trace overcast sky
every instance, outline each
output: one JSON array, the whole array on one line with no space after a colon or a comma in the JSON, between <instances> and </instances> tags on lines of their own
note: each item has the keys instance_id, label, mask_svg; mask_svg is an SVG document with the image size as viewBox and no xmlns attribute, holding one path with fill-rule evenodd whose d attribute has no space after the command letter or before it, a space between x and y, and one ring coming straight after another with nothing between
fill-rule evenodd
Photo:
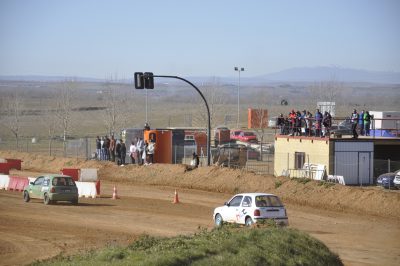
<instances>
[{"instance_id":1,"label":"overcast sky","mask_svg":"<svg viewBox=\"0 0 400 266\"><path fill-rule=\"evenodd\" d=\"M300 1L270 0L251 1L219 0L178 1L174 0L130 1L112 0L0 0L0 75L53 75L103 78L116 75L121 78L130 76L137 71L150 71L156 74L191 76L234 76L234 66L245 67L244 76L253 76L274 72L293 67L338 65L342 67L383 71L400 71L400 0L304 0Z\"/></svg>"}]
</instances>

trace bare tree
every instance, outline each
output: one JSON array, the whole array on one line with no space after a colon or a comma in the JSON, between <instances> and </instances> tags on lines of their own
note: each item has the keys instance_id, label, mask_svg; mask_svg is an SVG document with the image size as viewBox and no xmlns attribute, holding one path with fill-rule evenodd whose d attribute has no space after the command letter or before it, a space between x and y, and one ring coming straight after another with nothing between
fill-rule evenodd
<instances>
[{"instance_id":1,"label":"bare tree","mask_svg":"<svg viewBox=\"0 0 400 266\"><path fill-rule=\"evenodd\" d=\"M43 108L43 112L41 116L40 115L42 125L46 130L47 135L48 139L48 152L51 157L52 153L52 145L58 129L60 129L60 125L59 120L57 107L54 103L53 105L45 106ZM56 103L57 105L57 100Z\"/></svg>"},{"instance_id":2,"label":"bare tree","mask_svg":"<svg viewBox=\"0 0 400 266\"><path fill-rule=\"evenodd\" d=\"M19 146L19 139L21 131L21 120L20 120L22 112L21 107L22 109L22 99L18 92L16 92L11 96L7 98L6 98L4 102L5 114L3 118L5 127L6 127L11 131L15 138L16 143L16 147L18 150Z\"/></svg>"},{"instance_id":3,"label":"bare tree","mask_svg":"<svg viewBox=\"0 0 400 266\"><path fill-rule=\"evenodd\" d=\"M201 90L208 103L210 113L211 127L214 128L219 125L223 123L223 115L228 114L227 109L225 105L226 101L226 97L221 92L221 87L220 80L214 77L211 82L202 88ZM190 112L194 112L192 118L194 126L203 126L207 125L207 111L204 102L201 97L196 95L192 100L194 108L191 109Z\"/></svg>"},{"instance_id":4,"label":"bare tree","mask_svg":"<svg viewBox=\"0 0 400 266\"><path fill-rule=\"evenodd\" d=\"M124 96L119 92L119 88L118 83L110 79L106 84L106 88L104 93L105 109L103 115L103 120L107 131L110 135L115 134L117 130L121 125L121 123L126 122L124 119L124 108L126 100Z\"/></svg>"},{"instance_id":5,"label":"bare tree","mask_svg":"<svg viewBox=\"0 0 400 266\"><path fill-rule=\"evenodd\" d=\"M308 107L311 111L312 110L316 107L318 101L329 102L337 102L338 99L342 90L343 90L343 85L334 78L329 79L331 80L326 81L316 82L308 87L308 90L310 101L309 101L311 105L306 107Z\"/></svg>"},{"instance_id":6,"label":"bare tree","mask_svg":"<svg viewBox=\"0 0 400 266\"><path fill-rule=\"evenodd\" d=\"M71 133L72 127L72 113L74 102L74 95L75 81L73 80L63 82L62 86L56 94L56 104L57 108L56 113L57 120L61 127L64 144L64 157L66 154L66 142L67 136Z\"/></svg>"}]
</instances>

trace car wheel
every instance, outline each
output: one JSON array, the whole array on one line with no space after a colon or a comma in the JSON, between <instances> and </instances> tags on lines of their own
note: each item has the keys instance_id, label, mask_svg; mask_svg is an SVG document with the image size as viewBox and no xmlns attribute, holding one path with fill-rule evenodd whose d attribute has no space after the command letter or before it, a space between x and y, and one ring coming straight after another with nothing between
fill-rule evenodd
<instances>
[{"instance_id":1,"label":"car wheel","mask_svg":"<svg viewBox=\"0 0 400 266\"><path fill-rule=\"evenodd\" d=\"M251 217L247 217L245 221L245 225L248 226L254 225L252 224L254 223Z\"/></svg>"},{"instance_id":2,"label":"car wheel","mask_svg":"<svg viewBox=\"0 0 400 266\"><path fill-rule=\"evenodd\" d=\"M24 191L23 196L25 202L29 202L30 201L30 197L28 191Z\"/></svg>"},{"instance_id":3,"label":"car wheel","mask_svg":"<svg viewBox=\"0 0 400 266\"><path fill-rule=\"evenodd\" d=\"M52 202L50 199L50 198L47 193L45 194L44 195L44 204L47 205L51 204Z\"/></svg>"},{"instance_id":4,"label":"car wheel","mask_svg":"<svg viewBox=\"0 0 400 266\"><path fill-rule=\"evenodd\" d=\"M221 215L219 214L218 213L215 217L215 226L217 227L221 227L223 224L223 220Z\"/></svg>"},{"instance_id":5,"label":"car wheel","mask_svg":"<svg viewBox=\"0 0 400 266\"><path fill-rule=\"evenodd\" d=\"M71 201L71 204L74 205L78 205L78 199L75 199Z\"/></svg>"}]
</instances>

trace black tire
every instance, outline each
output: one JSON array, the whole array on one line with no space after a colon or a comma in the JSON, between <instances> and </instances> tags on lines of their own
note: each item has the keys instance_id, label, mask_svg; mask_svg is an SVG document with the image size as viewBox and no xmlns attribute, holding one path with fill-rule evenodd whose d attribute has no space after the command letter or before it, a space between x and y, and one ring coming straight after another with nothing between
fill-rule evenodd
<instances>
[{"instance_id":1,"label":"black tire","mask_svg":"<svg viewBox=\"0 0 400 266\"><path fill-rule=\"evenodd\" d=\"M45 194L44 195L44 204L47 205L52 204L52 200L51 202L50 198L47 193Z\"/></svg>"},{"instance_id":2,"label":"black tire","mask_svg":"<svg viewBox=\"0 0 400 266\"><path fill-rule=\"evenodd\" d=\"M73 200L71 202L72 205L78 205L78 198L77 198Z\"/></svg>"},{"instance_id":3,"label":"black tire","mask_svg":"<svg viewBox=\"0 0 400 266\"><path fill-rule=\"evenodd\" d=\"M218 213L215 217L215 227L220 228L218 227L222 227L223 223L223 220L221 215L219 214Z\"/></svg>"},{"instance_id":4,"label":"black tire","mask_svg":"<svg viewBox=\"0 0 400 266\"><path fill-rule=\"evenodd\" d=\"M247 217L245 221L245 225L248 226L252 226L254 222L253 221L251 217Z\"/></svg>"},{"instance_id":5,"label":"black tire","mask_svg":"<svg viewBox=\"0 0 400 266\"><path fill-rule=\"evenodd\" d=\"M24 191L23 196L25 202L29 202L30 201L30 197L28 191Z\"/></svg>"}]
</instances>

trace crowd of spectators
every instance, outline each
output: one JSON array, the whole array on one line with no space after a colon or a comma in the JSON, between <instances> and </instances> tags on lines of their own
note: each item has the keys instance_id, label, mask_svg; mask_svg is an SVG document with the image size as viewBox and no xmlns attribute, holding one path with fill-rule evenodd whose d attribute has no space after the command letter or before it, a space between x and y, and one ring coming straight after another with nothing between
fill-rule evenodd
<instances>
[{"instance_id":1,"label":"crowd of spectators","mask_svg":"<svg viewBox=\"0 0 400 266\"><path fill-rule=\"evenodd\" d=\"M314 116L310 111L304 110L302 112L293 110L287 115L280 114L277 120L277 125L280 131L279 134L281 135L298 136L311 136L322 137L329 136L332 123L332 118L329 112L325 111L323 115L318 108Z\"/></svg>"}]
</instances>

